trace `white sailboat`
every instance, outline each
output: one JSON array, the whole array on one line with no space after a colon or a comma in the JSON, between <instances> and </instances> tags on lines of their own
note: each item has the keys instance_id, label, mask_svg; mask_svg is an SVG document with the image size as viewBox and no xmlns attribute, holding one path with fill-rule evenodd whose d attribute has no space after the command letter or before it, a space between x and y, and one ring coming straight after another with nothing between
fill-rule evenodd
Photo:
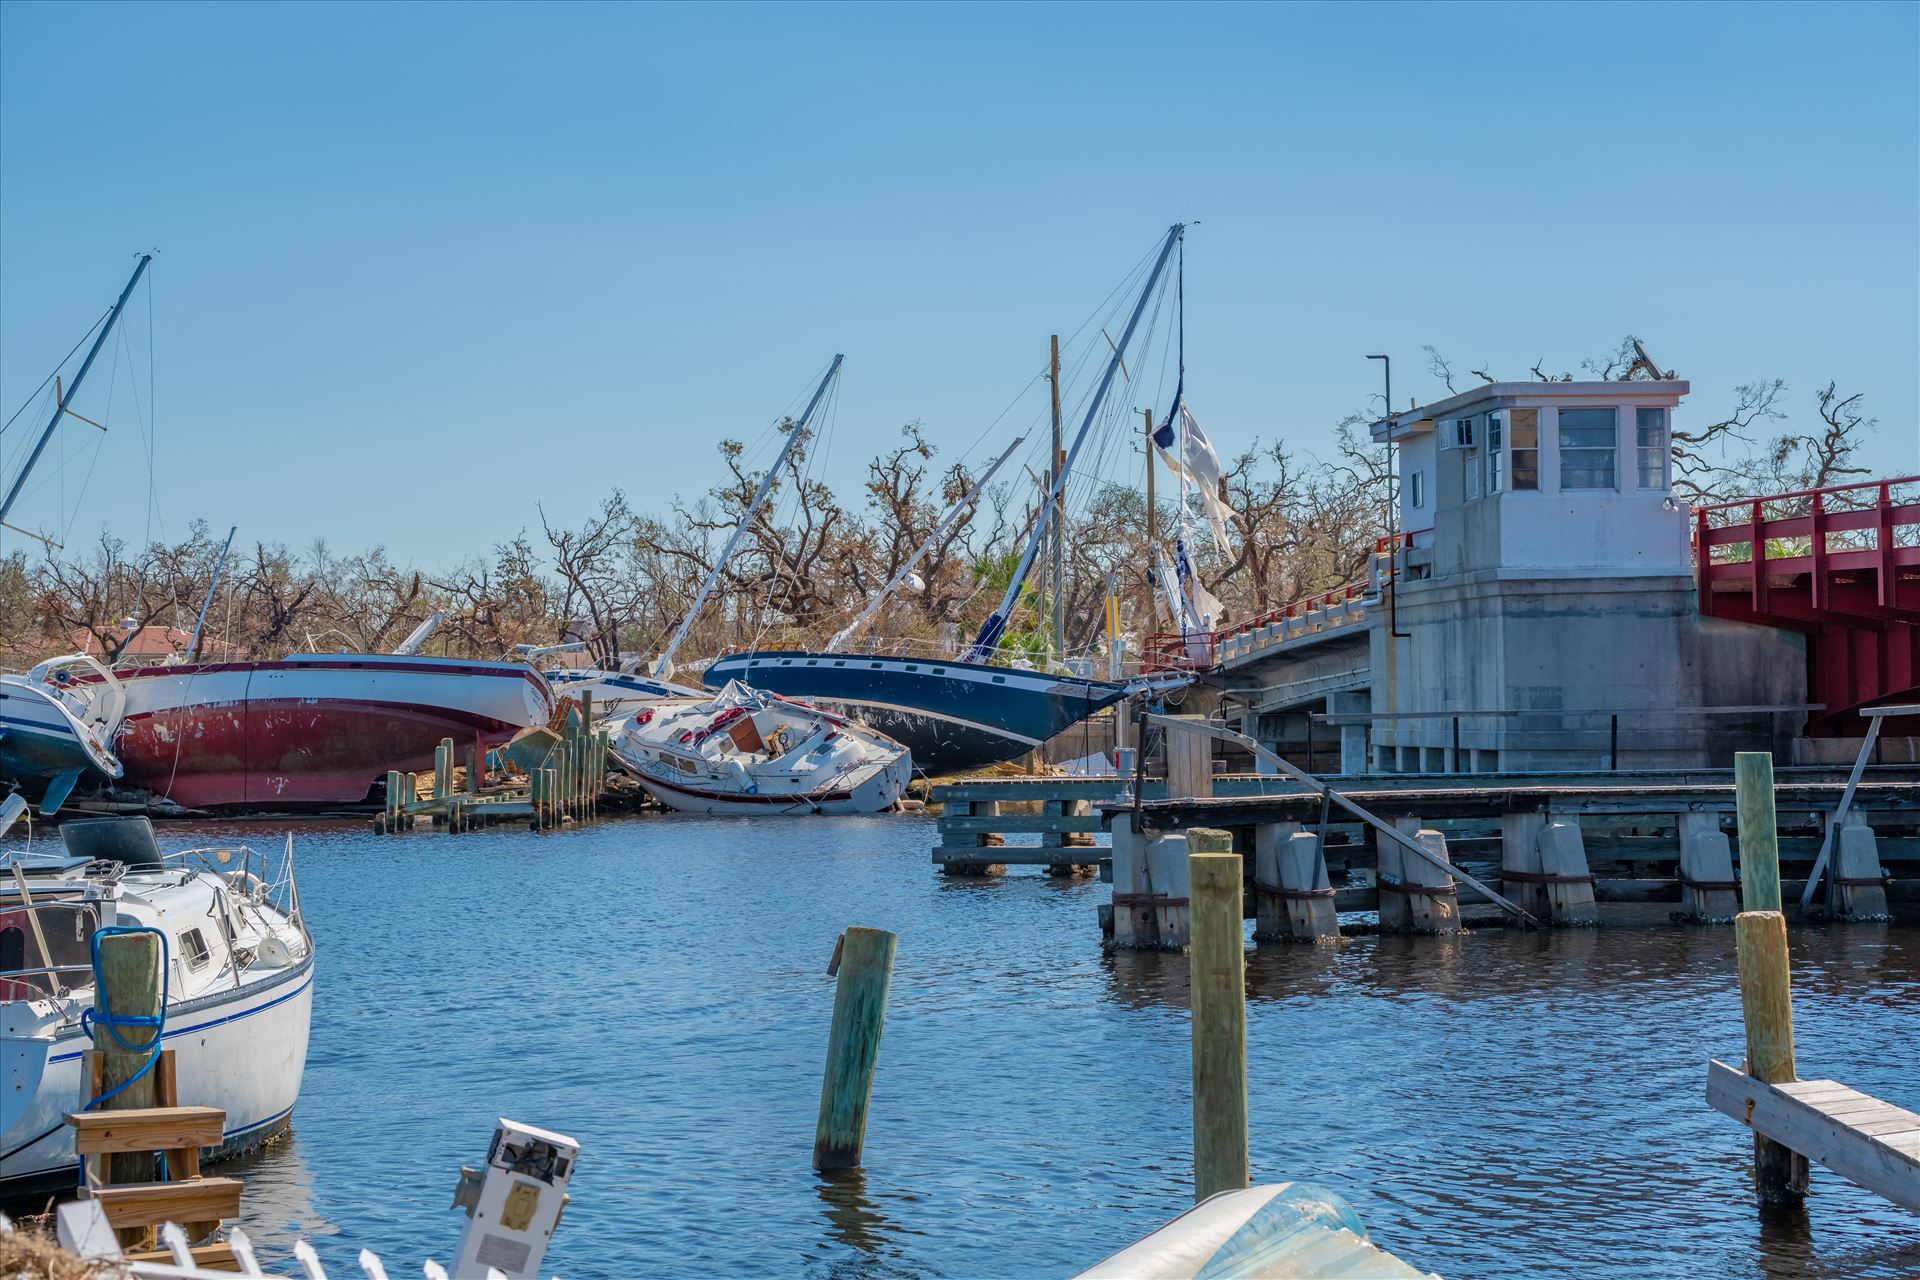
<instances>
[{"instance_id":1,"label":"white sailboat","mask_svg":"<svg viewBox=\"0 0 1920 1280\"><path fill-rule=\"evenodd\" d=\"M71 820L61 828L66 852L11 854L0 889L0 1084L6 1104L0 1115L0 1199L73 1184L76 1156L64 1114L81 1108L82 1054L93 1045L83 1018L95 1005L94 943L102 929L133 927L158 931L164 944L164 1018L159 1043L172 1051L181 1099L226 1111L226 1132L209 1159L254 1148L288 1126L303 1077L311 1011L315 951L300 909L292 871L291 836L281 867L271 877L264 858L245 848L205 849L161 856L146 818ZM0 814L0 831L26 808L15 796Z\"/></svg>"},{"instance_id":2,"label":"white sailboat","mask_svg":"<svg viewBox=\"0 0 1920 1280\"><path fill-rule=\"evenodd\" d=\"M869 814L892 810L911 777L911 759L906 749L884 735L812 707L731 681L715 697L693 702L677 700L642 709L631 717L612 746L615 758L658 802L683 812L738 815L790 813Z\"/></svg>"}]
</instances>

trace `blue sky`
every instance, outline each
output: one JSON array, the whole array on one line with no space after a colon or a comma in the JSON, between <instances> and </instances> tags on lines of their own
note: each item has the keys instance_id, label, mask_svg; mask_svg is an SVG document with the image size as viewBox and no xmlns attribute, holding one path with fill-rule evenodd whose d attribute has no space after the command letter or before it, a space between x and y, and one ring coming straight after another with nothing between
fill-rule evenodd
<instances>
[{"instance_id":1,"label":"blue sky","mask_svg":"<svg viewBox=\"0 0 1920 1280\"><path fill-rule=\"evenodd\" d=\"M1224 453L1260 437L1324 451L1332 424L1379 387L1368 351L1394 354L1396 399L1436 396L1420 347L1515 378L1537 359L1568 369L1634 331L1694 385L1688 418L1717 415L1738 382L1779 375L1800 421L1827 378L1862 393L1882 424L1868 459L1878 473L1919 468L1920 33L1914 5L504 7L45 5L13 0L0 12L0 413L12 413L119 290L137 250L158 245L153 338L160 510L170 534L197 516L255 539L368 546L443 565L536 523L535 503L572 520L617 484L645 508L701 491L720 474L714 441L758 432L838 350L848 354L828 475L855 497L865 459L917 418L942 442L970 443L1041 365L1047 333L1074 328L1175 219L1187 218L1188 398ZM140 536L148 474L132 395L146 396L147 317L133 316L117 380L96 373L95 414L114 385L113 426L73 520L87 429L65 427L79 461L21 506L14 521Z\"/></svg>"}]
</instances>

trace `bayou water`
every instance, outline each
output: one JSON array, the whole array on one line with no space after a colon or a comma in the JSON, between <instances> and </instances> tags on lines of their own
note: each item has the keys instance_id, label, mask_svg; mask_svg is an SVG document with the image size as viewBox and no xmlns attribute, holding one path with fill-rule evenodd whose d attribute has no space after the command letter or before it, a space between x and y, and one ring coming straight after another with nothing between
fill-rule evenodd
<instances>
[{"instance_id":1,"label":"bayou water","mask_svg":"<svg viewBox=\"0 0 1920 1280\"><path fill-rule=\"evenodd\" d=\"M569 1278L721 1275L1018 1277L1068 1275L1156 1227L1190 1204L1190 1099L1185 957L1101 952L1094 911L1110 887L1021 871L992 882L943 881L928 864L934 826L925 818L740 820L650 816L549 835L514 832L375 838L356 824L302 824L296 831L300 888L320 952L310 1056L292 1138L245 1162L244 1225L276 1259L304 1234L338 1275L370 1244L397 1276L450 1252L464 1218L448 1206L460 1164L478 1164L498 1115L572 1134L584 1148L546 1270ZM1312 1179L1348 1197L1381 1245L1443 1276L1887 1277L1920 1275L1920 1220L1816 1167L1805 1216L1763 1223L1754 1209L1747 1132L1703 1103L1707 1057L1740 1058L1742 1039L1730 931L1660 924L1531 934L1492 928L1450 939L1356 938L1335 949L1265 945L1249 953L1251 1159L1256 1180ZM1909 1107L1920 1106L1920 928L1798 927L1791 934L1801 1075L1834 1078ZM853 923L895 930L900 938L861 1175L828 1180L808 1168L834 983L824 972L838 930ZM222 840L278 844L277 828L180 825L162 831L170 849Z\"/></svg>"}]
</instances>

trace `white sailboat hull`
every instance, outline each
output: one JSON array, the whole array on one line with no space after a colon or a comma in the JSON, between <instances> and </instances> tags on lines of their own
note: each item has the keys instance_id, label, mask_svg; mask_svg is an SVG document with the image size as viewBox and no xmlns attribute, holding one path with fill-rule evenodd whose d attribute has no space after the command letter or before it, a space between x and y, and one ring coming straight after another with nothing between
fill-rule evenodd
<instances>
[{"instance_id":1,"label":"white sailboat hull","mask_svg":"<svg viewBox=\"0 0 1920 1280\"><path fill-rule=\"evenodd\" d=\"M302 1083L310 1025L314 963L310 956L281 973L171 1004L162 1045L174 1051L178 1096L184 1102L221 1108L226 1112L225 1135L219 1154L232 1154L256 1146L287 1126ZM74 1024L44 1031L24 1026L25 1003L12 1004L6 1024L0 1027L0 1097L5 1099L4 1127L0 1135L0 1196L24 1193L40 1185L73 1180L76 1160L71 1134L62 1117L86 1101L81 1092L83 1053L92 1043Z\"/></svg>"}]
</instances>

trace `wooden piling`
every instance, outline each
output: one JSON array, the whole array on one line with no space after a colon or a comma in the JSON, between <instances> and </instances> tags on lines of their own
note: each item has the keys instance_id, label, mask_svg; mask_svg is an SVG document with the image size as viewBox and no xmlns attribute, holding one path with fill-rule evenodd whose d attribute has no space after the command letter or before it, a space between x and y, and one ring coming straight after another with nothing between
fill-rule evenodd
<instances>
[{"instance_id":1,"label":"wooden piling","mask_svg":"<svg viewBox=\"0 0 1920 1280\"><path fill-rule=\"evenodd\" d=\"M443 738L436 749L433 798L437 801L446 799L451 793L451 776L453 765L453 743L451 738Z\"/></svg>"},{"instance_id":2,"label":"wooden piling","mask_svg":"<svg viewBox=\"0 0 1920 1280\"><path fill-rule=\"evenodd\" d=\"M1186 832L1191 910L1190 991L1191 1012L1195 1197L1198 1202L1220 1191L1245 1189L1249 1184L1242 882L1242 857L1234 852L1229 832L1197 827Z\"/></svg>"},{"instance_id":3,"label":"wooden piling","mask_svg":"<svg viewBox=\"0 0 1920 1280\"><path fill-rule=\"evenodd\" d=\"M896 934L876 929L852 926L843 933L835 953L838 979L813 1152L813 1168L823 1171L854 1168L861 1164L867 1114L896 948Z\"/></svg>"},{"instance_id":4,"label":"wooden piling","mask_svg":"<svg viewBox=\"0 0 1920 1280\"><path fill-rule=\"evenodd\" d=\"M145 933L108 934L98 940L102 984L95 993L92 1041L102 1067L97 1093L104 1094L134 1076L150 1059L147 1050L159 1033L154 1027L122 1027L118 1038L135 1047L135 1053L124 1050L104 1023L105 1016L157 1018L162 1001L162 950L159 937ZM102 1111L153 1107L160 1103L155 1074L150 1069L142 1077L100 1105ZM110 1155L107 1176L112 1183L145 1182L153 1178L154 1162L152 1152Z\"/></svg>"},{"instance_id":5,"label":"wooden piling","mask_svg":"<svg viewBox=\"0 0 1920 1280\"><path fill-rule=\"evenodd\" d=\"M1741 912L1735 919L1737 958L1747 1049L1746 1072L1752 1079L1771 1084L1791 1083L1797 1078L1794 1058L1788 950L1784 913L1777 910ZM1754 1138L1756 1190L1762 1203L1778 1203L1803 1196L1807 1187L1807 1159L1785 1146L1756 1132Z\"/></svg>"},{"instance_id":6,"label":"wooden piling","mask_svg":"<svg viewBox=\"0 0 1920 1280\"><path fill-rule=\"evenodd\" d=\"M1742 907L1744 912L1777 912L1783 910L1780 888L1772 758L1769 752L1740 752L1735 754L1735 777Z\"/></svg>"}]
</instances>

